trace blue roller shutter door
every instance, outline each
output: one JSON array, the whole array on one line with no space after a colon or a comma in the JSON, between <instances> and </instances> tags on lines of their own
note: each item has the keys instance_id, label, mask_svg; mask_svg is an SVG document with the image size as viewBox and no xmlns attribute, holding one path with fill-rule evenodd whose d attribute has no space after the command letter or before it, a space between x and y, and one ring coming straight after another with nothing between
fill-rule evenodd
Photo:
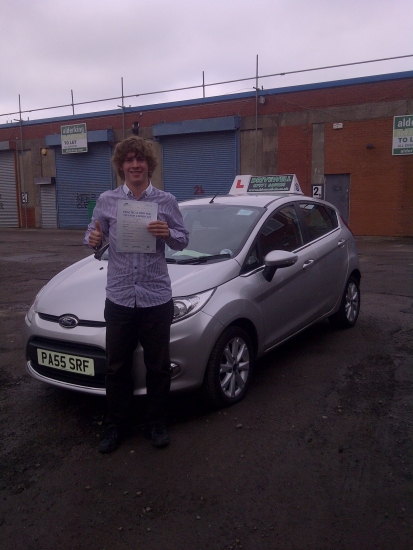
<instances>
[{"instance_id":1,"label":"blue roller shutter door","mask_svg":"<svg viewBox=\"0 0 413 550\"><path fill-rule=\"evenodd\" d=\"M114 173L111 164L111 148L108 142L88 143L88 153L62 155L61 150L56 150L55 158L56 166L56 182L58 213L58 227L66 229L81 229L86 228L89 222L89 203L96 200L102 192L113 188Z\"/></svg>"},{"instance_id":2,"label":"blue roller shutter door","mask_svg":"<svg viewBox=\"0 0 413 550\"><path fill-rule=\"evenodd\" d=\"M237 133L233 131L180 135L162 138L163 154L163 173L164 189L174 195L180 201L207 196L212 196L218 193L224 194L228 192L237 173Z\"/></svg>"}]
</instances>

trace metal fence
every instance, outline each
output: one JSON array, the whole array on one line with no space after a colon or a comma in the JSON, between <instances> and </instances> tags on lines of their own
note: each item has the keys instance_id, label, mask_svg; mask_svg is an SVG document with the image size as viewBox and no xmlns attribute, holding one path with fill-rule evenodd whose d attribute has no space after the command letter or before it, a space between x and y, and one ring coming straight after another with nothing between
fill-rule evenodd
<instances>
[{"instance_id":1,"label":"metal fence","mask_svg":"<svg viewBox=\"0 0 413 550\"><path fill-rule=\"evenodd\" d=\"M218 86L251 81L255 81L255 86L252 87L258 98L259 92L264 89L259 87L259 81L273 77L297 74L360 65L394 60L413 57L413 53L408 55L356 62L305 69L262 75L258 75L258 56L256 56L256 75L250 77L211 83L205 83L205 75L203 71L202 76L202 83L186 87L176 88L125 95L123 89L123 76L121 79L121 95L108 98L98 99L81 102L75 102L74 97L73 90L71 90L71 102L64 104L25 110L21 110L21 98L19 93L19 110L7 113L0 113L0 117L19 115L19 119L14 119L9 123L22 122L22 115L25 114L71 107L73 116L75 113L75 106L90 105L104 102L115 101L120 101L122 104L117 106L123 111L129 107L125 107L125 99L151 96L174 92L181 92L193 90L202 90L202 97L206 98L206 89Z\"/></svg>"}]
</instances>

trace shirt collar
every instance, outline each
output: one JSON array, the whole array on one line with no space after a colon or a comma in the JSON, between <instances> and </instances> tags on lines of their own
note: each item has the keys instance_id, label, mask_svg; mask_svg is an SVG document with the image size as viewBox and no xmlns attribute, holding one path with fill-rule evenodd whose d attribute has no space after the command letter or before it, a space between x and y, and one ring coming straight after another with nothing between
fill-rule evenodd
<instances>
[{"instance_id":1,"label":"shirt collar","mask_svg":"<svg viewBox=\"0 0 413 550\"><path fill-rule=\"evenodd\" d=\"M150 181L148 186L143 192L139 199L144 199L152 193L153 189L151 182ZM124 183L123 188L123 189L125 193L128 197L135 198L132 192L129 188L126 183Z\"/></svg>"}]
</instances>

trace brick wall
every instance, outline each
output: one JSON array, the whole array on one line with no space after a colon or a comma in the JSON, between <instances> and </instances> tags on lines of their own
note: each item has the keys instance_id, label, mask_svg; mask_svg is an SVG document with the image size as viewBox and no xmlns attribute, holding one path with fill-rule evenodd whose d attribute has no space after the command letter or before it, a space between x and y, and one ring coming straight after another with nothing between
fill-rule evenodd
<instances>
[{"instance_id":1,"label":"brick wall","mask_svg":"<svg viewBox=\"0 0 413 550\"><path fill-rule=\"evenodd\" d=\"M22 208L21 213L20 227L23 228L36 228L35 217L35 208L31 208L29 207L27 208Z\"/></svg>"},{"instance_id":2,"label":"brick wall","mask_svg":"<svg viewBox=\"0 0 413 550\"><path fill-rule=\"evenodd\" d=\"M296 175L304 194L311 194L311 172L312 150L312 127L308 125L299 125L301 126L280 127L278 135L278 174L285 174L292 173Z\"/></svg>"},{"instance_id":3,"label":"brick wall","mask_svg":"<svg viewBox=\"0 0 413 550\"><path fill-rule=\"evenodd\" d=\"M307 89L265 96L267 102L263 105L259 104L259 115L266 115L293 112L299 112L336 107L367 104L373 104L380 101L409 100L413 95L413 78L406 78L394 80L335 86L315 89ZM153 107L125 115L125 128L130 128L135 120L139 120L141 128L149 128L154 124L162 122L174 122L184 120L202 119L237 115L242 117L255 116L255 97L243 98L223 99L206 103L201 100L196 104L184 104L171 106ZM41 138L47 135L60 134L60 125L77 122L86 122L89 130L107 129L110 125L114 130L122 130L122 114L98 115L92 118L86 118L81 115L69 121L53 120L40 124L23 123L23 136L25 140L30 139ZM19 125L0 128L0 141L20 139L20 130Z\"/></svg>"},{"instance_id":4,"label":"brick wall","mask_svg":"<svg viewBox=\"0 0 413 550\"><path fill-rule=\"evenodd\" d=\"M393 118L343 122L344 127L340 130L334 130L332 124L325 124L325 174L351 173L350 191L350 221L353 232L357 235L381 235L404 236L413 234L413 156L392 156L392 143ZM373 148L366 148L369 143Z\"/></svg>"}]
</instances>

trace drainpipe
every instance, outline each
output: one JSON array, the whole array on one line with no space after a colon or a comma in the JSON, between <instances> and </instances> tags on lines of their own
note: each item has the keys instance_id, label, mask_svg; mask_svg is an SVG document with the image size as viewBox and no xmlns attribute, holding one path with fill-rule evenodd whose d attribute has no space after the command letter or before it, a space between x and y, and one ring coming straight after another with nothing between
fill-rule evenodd
<instances>
[{"instance_id":1,"label":"drainpipe","mask_svg":"<svg viewBox=\"0 0 413 550\"><path fill-rule=\"evenodd\" d=\"M254 175L257 175L257 159L258 137L258 54L256 57L256 84L255 88L256 94L255 98L256 102L255 125L255 170Z\"/></svg>"},{"instance_id":2,"label":"drainpipe","mask_svg":"<svg viewBox=\"0 0 413 550\"><path fill-rule=\"evenodd\" d=\"M123 135L123 139L125 139L125 121L124 102L124 92L123 81L123 77L121 77L121 85L122 103L122 107L121 105L122 111L122 119Z\"/></svg>"},{"instance_id":3,"label":"drainpipe","mask_svg":"<svg viewBox=\"0 0 413 550\"><path fill-rule=\"evenodd\" d=\"M18 146L16 146L17 160L17 179L18 195L19 193L18 200L20 217L20 221L23 216L22 193L24 192L24 173L23 150L23 142L22 123L21 100L20 93L19 95L19 120L14 119L19 122L20 126L20 160L19 157L19 153ZM27 206L24 207L25 213L25 227L27 230ZM21 160L21 165L19 164ZM18 140L18 138L15 139Z\"/></svg>"}]
</instances>

